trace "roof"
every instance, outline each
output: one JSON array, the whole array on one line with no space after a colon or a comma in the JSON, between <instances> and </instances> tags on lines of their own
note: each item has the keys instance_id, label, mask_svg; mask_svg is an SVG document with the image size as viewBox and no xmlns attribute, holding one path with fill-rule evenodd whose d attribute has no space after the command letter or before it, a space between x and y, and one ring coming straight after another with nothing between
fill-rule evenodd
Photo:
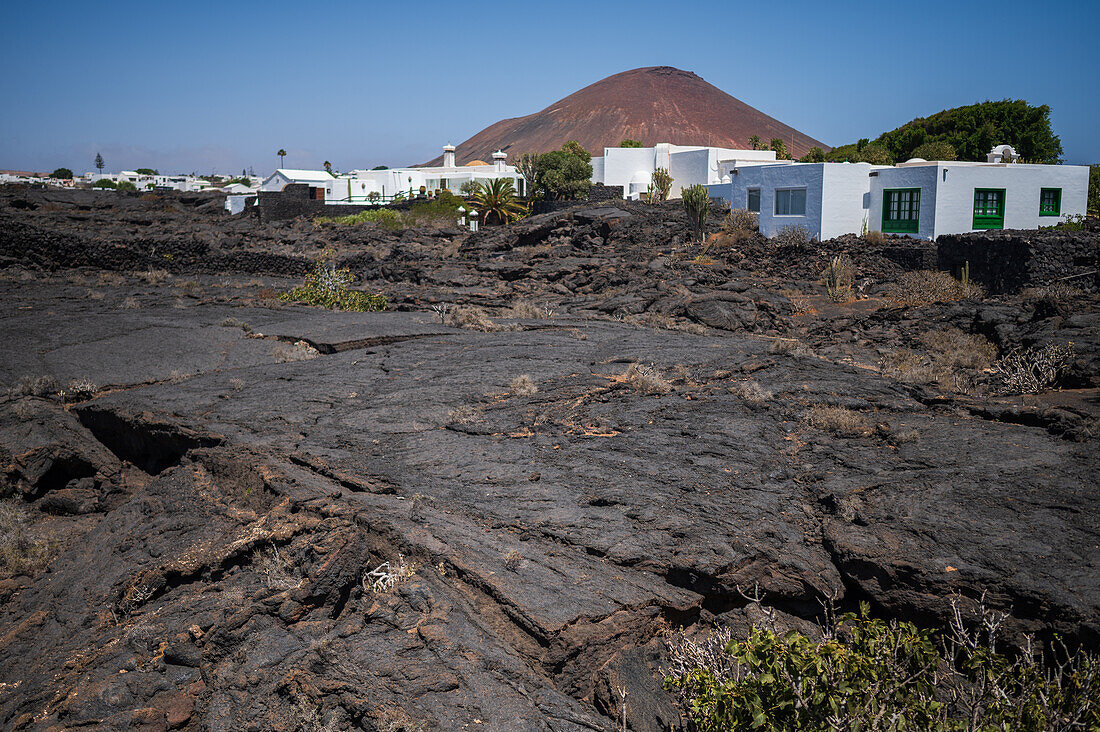
<instances>
[{"instance_id":1,"label":"roof","mask_svg":"<svg viewBox=\"0 0 1100 732\"><path fill-rule=\"evenodd\" d=\"M489 164L480 160L474 160L465 164L465 167L480 166L486 166Z\"/></svg>"},{"instance_id":2,"label":"roof","mask_svg":"<svg viewBox=\"0 0 1100 732\"><path fill-rule=\"evenodd\" d=\"M302 181L330 181L335 179L328 171L321 170L286 169L277 169L275 173L280 174L291 180Z\"/></svg>"}]
</instances>

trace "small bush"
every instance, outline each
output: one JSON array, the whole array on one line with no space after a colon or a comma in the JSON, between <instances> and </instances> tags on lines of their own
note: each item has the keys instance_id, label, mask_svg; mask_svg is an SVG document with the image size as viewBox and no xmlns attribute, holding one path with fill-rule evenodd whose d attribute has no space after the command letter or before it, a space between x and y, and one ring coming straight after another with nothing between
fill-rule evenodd
<instances>
[{"instance_id":1,"label":"small bush","mask_svg":"<svg viewBox=\"0 0 1100 732\"><path fill-rule=\"evenodd\" d=\"M1090 730L1100 728L1100 658L1084 650L1070 653L1062 643L1032 644L1030 637L1020 653L1009 656L997 652L1000 629L1007 615L987 609L981 600L972 612L964 612L961 598L953 598L950 624L939 633L907 622L874 620L864 602L858 612L837 616L827 604L817 640L793 630L782 634L775 628L774 611L764 610L768 627L753 625L745 639L735 639L724 629L696 641L674 637L668 642L670 668L666 672L665 687L678 692L695 728L703 732L817 730L841 730L875 732L994 730Z\"/></svg>"},{"instance_id":2,"label":"small bush","mask_svg":"<svg viewBox=\"0 0 1100 732\"><path fill-rule=\"evenodd\" d=\"M16 385L14 391L18 394L43 398L50 397L56 397L61 390L61 385L54 376L46 374L38 377L26 376L22 377Z\"/></svg>"},{"instance_id":3,"label":"small bush","mask_svg":"<svg viewBox=\"0 0 1100 732\"><path fill-rule=\"evenodd\" d=\"M247 333L252 331L252 327L248 323L232 317L226 317L221 323L221 327L239 328Z\"/></svg>"},{"instance_id":4,"label":"small bush","mask_svg":"<svg viewBox=\"0 0 1100 732\"><path fill-rule=\"evenodd\" d=\"M845 253L831 259L822 272L822 280L830 300L835 303L843 303L851 300L854 280L853 268L851 260Z\"/></svg>"},{"instance_id":5,"label":"small bush","mask_svg":"<svg viewBox=\"0 0 1100 732\"><path fill-rule=\"evenodd\" d=\"M520 567L523 559L521 554L516 550L511 550L504 555L504 565L507 570L514 572Z\"/></svg>"},{"instance_id":6,"label":"small bush","mask_svg":"<svg viewBox=\"0 0 1100 732\"><path fill-rule=\"evenodd\" d=\"M1055 386L1073 358L1073 343L1063 346L1051 343L1041 347L1017 348L1007 353L993 365L992 371L994 376L999 382L997 391L1004 394L1020 394L1035 393Z\"/></svg>"},{"instance_id":7,"label":"small bush","mask_svg":"<svg viewBox=\"0 0 1100 732\"><path fill-rule=\"evenodd\" d=\"M160 284L171 278L171 275L166 270L160 269L150 269L140 275L143 280L149 284Z\"/></svg>"},{"instance_id":8,"label":"small bush","mask_svg":"<svg viewBox=\"0 0 1100 732\"><path fill-rule=\"evenodd\" d=\"M371 223L390 230L399 230L405 228L403 218L399 212L392 209L382 208L339 217L319 217L314 219L314 224L318 226L330 225L349 226L356 226Z\"/></svg>"},{"instance_id":9,"label":"small bush","mask_svg":"<svg viewBox=\"0 0 1100 732\"><path fill-rule=\"evenodd\" d=\"M549 305L539 305L528 300L516 300L509 309L507 313L509 317L529 319L547 319L553 317L554 309Z\"/></svg>"},{"instance_id":10,"label":"small bush","mask_svg":"<svg viewBox=\"0 0 1100 732\"><path fill-rule=\"evenodd\" d=\"M406 582L415 576L418 566L414 563L406 562L403 556L399 554L397 560L384 562L373 570L364 574L362 580L363 591L369 594L383 594Z\"/></svg>"},{"instance_id":11,"label":"small bush","mask_svg":"<svg viewBox=\"0 0 1100 732\"><path fill-rule=\"evenodd\" d=\"M721 225L722 231L726 233L750 233L759 231L759 214L743 208L732 209L725 217Z\"/></svg>"},{"instance_id":12,"label":"small bush","mask_svg":"<svg viewBox=\"0 0 1100 732\"><path fill-rule=\"evenodd\" d=\"M840 437L860 437L870 435L873 428L866 416L861 413L840 406L820 405L814 405L807 414L805 419L808 424L818 429L824 430Z\"/></svg>"},{"instance_id":13,"label":"small bush","mask_svg":"<svg viewBox=\"0 0 1100 732\"><path fill-rule=\"evenodd\" d=\"M935 371L931 358L906 349L900 349L885 354L880 362L880 367L884 375L908 383L928 383L936 380Z\"/></svg>"},{"instance_id":14,"label":"small bush","mask_svg":"<svg viewBox=\"0 0 1100 732\"><path fill-rule=\"evenodd\" d=\"M889 240L887 235L880 231L876 230L865 231L861 238L866 242L873 245L885 245Z\"/></svg>"},{"instance_id":15,"label":"small bush","mask_svg":"<svg viewBox=\"0 0 1100 732\"><path fill-rule=\"evenodd\" d=\"M778 247L790 247L799 248L807 246L814 240L808 229L800 225L788 225L781 228L772 238L773 243Z\"/></svg>"},{"instance_id":16,"label":"small bush","mask_svg":"<svg viewBox=\"0 0 1100 732\"><path fill-rule=\"evenodd\" d=\"M296 589L301 585L303 579L300 573L296 571L288 558L284 556L277 546L272 545L265 551L256 551L253 555L252 565L257 573L263 577L265 585L269 588L281 591Z\"/></svg>"},{"instance_id":17,"label":"small bush","mask_svg":"<svg viewBox=\"0 0 1100 732\"><path fill-rule=\"evenodd\" d=\"M538 388L529 375L524 374L517 377L510 383L510 389L513 395L522 397L531 396L538 392Z\"/></svg>"},{"instance_id":18,"label":"small bush","mask_svg":"<svg viewBox=\"0 0 1100 732\"><path fill-rule=\"evenodd\" d=\"M0 501L0 578L24 575L32 577L45 568L56 553L59 544L51 537L36 537L30 528L30 518L25 508L15 499Z\"/></svg>"},{"instance_id":19,"label":"small bush","mask_svg":"<svg viewBox=\"0 0 1100 732\"><path fill-rule=\"evenodd\" d=\"M384 295L366 293L350 289L350 285L354 282L354 277L348 268L337 269L330 259L334 254L331 249L326 249L311 272L306 275L304 284L279 296L283 301L296 302L338 310L361 312L382 311L386 309L388 303Z\"/></svg>"},{"instance_id":20,"label":"small bush","mask_svg":"<svg viewBox=\"0 0 1100 732\"><path fill-rule=\"evenodd\" d=\"M941 302L950 302L966 299L983 299L984 289L975 283L959 281L946 272L929 270L923 270L912 272L905 272L887 292L887 298L898 305L918 306Z\"/></svg>"},{"instance_id":21,"label":"small bush","mask_svg":"<svg viewBox=\"0 0 1100 732\"><path fill-rule=\"evenodd\" d=\"M319 352L304 340L300 340L291 345L281 344L275 347L273 351L273 355L277 363L287 363L313 359L319 355Z\"/></svg>"},{"instance_id":22,"label":"small bush","mask_svg":"<svg viewBox=\"0 0 1100 732\"><path fill-rule=\"evenodd\" d=\"M769 353L777 355L787 355L804 356L811 355L810 349L798 339L778 338L772 342L769 348Z\"/></svg>"},{"instance_id":23,"label":"small bush","mask_svg":"<svg viewBox=\"0 0 1100 732\"><path fill-rule=\"evenodd\" d=\"M483 414L481 408L469 405L461 405L449 411L447 419L448 424L468 425L481 420Z\"/></svg>"},{"instance_id":24,"label":"small bush","mask_svg":"<svg viewBox=\"0 0 1100 732\"><path fill-rule=\"evenodd\" d=\"M640 364L631 364L625 373L623 379L626 384L638 391L650 394L666 394L672 390L672 385L654 367Z\"/></svg>"},{"instance_id":25,"label":"small bush","mask_svg":"<svg viewBox=\"0 0 1100 732\"><path fill-rule=\"evenodd\" d=\"M1047 302L1061 304L1071 301L1083 295L1083 291L1074 286L1064 282L1055 282L1048 285L1025 288L1020 293L1021 300L1032 303Z\"/></svg>"},{"instance_id":26,"label":"small bush","mask_svg":"<svg viewBox=\"0 0 1100 732\"><path fill-rule=\"evenodd\" d=\"M759 410L765 408L767 404L773 397L773 393L762 388L757 381L749 380L747 381L737 382L730 388L730 392L737 396L749 406L752 410Z\"/></svg>"},{"instance_id":27,"label":"small bush","mask_svg":"<svg viewBox=\"0 0 1100 732\"><path fill-rule=\"evenodd\" d=\"M445 314L446 324L455 327L484 332L492 332L502 329L497 324L491 321L484 310L475 306L460 306L452 308Z\"/></svg>"},{"instance_id":28,"label":"small bush","mask_svg":"<svg viewBox=\"0 0 1100 732\"><path fill-rule=\"evenodd\" d=\"M140 309L141 305L139 301L134 297L132 296L126 298L122 304L122 309Z\"/></svg>"},{"instance_id":29,"label":"small bush","mask_svg":"<svg viewBox=\"0 0 1100 732\"><path fill-rule=\"evenodd\" d=\"M63 399L67 401L74 401L87 399L95 395L98 390L98 386L89 379L85 377L71 380L62 393Z\"/></svg>"},{"instance_id":30,"label":"small bush","mask_svg":"<svg viewBox=\"0 0 1100 732\"><path fill-rule=\"evenodd\" d=\"M948 373L957 369L982 370L989 368L998 354L996 348L985 336L962 333L958 328L947 327L922 334L919 338L920 343L931 352L938 369Z\"/></svg>"}]
</instances>

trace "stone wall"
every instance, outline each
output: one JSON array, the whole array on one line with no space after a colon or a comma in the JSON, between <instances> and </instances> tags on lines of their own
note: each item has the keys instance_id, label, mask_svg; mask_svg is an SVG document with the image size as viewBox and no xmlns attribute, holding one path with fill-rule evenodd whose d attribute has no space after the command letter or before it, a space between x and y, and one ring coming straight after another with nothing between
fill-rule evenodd
<instances>
[{"instance_id":1,"label":"stone wall","mask_svg":"<svg viewBox=\"0 0 1100 732\"><path fill-rule=\"evenodd\" d=\"M340 216L357 214L363 211L380 208L376 205L327 205L324 201L310 198L310 186L303 184L287 184L282 191L262 191L258 193L257 206L245 209L255 215L259 216L262 221L278 221L291 219L301 216Z\"/></svg>"},{"instance_id":2,"label":"stone wall","mask_svg":"<svg viewBox=\"0 0 1100 732\"><path fill-rule=\"evenodd\" d=\"M622 200L623 196L623 186L607 186L600 184L594 184L590 186L588 196L586 200L536 201L532 207L532 214L548 213L578 206L588 206L599 203Z\"/></svg>"},{"instance_id":3,"label":"stone wall","mask_svg":"<svg viewBox=\"0 0 1100 732\"><path fill-rule=\"evenodd\" d=\"M1046 229L975 232L965 234L940 236L937 241L937 266L959 277L964 265L969 262L970 278L986 287L992 294L1013 294L1026 287L1044 285L1057 281L1063 281L1085 291L1094 292L1100 290L1100 232Z\"/></svg>"}]
</instances>

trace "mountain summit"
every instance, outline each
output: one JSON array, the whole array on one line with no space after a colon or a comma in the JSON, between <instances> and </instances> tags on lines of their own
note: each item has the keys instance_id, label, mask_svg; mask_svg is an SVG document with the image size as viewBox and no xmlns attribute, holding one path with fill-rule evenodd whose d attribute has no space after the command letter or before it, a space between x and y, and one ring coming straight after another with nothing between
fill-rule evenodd
<instances>
[{"instance_id":1,"label":"mountain summit","mask_svg":"<svg viewBox=\"0 0 1100 732\"><path fill-rule=\"evenodd\" d=\"M602 155L603 148L618 146L622 139L635 139L648 146L663 142L685 145L703 145L732 148L746 148L750 136L758 135L765 146L772 138L781 137L794 157L799 157L815 145L827 151L829 147L750 106L710 84L694 73L666 66L655 66L622 72L592 84L552 104L540 112L494 123L456 147L456 158L460 164L475 159L487 160L497 148L509 153L510 160L525 152L541 153L558 148L568 140L575 139L595 156ZM426 164L439 165L441 157Z\"/></svg>"}]
</instances>

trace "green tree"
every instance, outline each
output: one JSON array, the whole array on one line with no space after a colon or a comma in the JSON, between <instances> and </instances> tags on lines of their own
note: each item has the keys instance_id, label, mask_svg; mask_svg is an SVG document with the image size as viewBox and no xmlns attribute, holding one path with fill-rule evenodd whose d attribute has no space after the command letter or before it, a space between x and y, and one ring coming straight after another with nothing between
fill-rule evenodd
<instances>
[{"instance_id":1,"label":"green tree","mask_svg":"<svg viewBox=\"0 0 1100 732\"><path fill-rule=\"evenodd\" d=\"M58 168L50 174L50 178L57 179L72 179L74 175L71 169L65 168Z\"/></svg>"},{"instance_id":2,"label":"green tree","mask_svg":"<svg viewBox=\"0 0 1100 732\"><path fill-rule=\"evenodd\" d=\"M769 144L769 149L773 150L776 154L776 158L779 160L784 160L791 159L790 154L784 142L781 138L772 138Z\"/></svg>"},{"instance_id":3,"label":"green tree","mask_svg":"<svg viewBox=\"0 0 1100 732\"><path fill-rule=\"evenodd\" d=\"M957 159L957 153L954 147L950 143L942 141L924 143L912 150L911 157L932 161L952 161Z\"/></svg>"},{"instance_id":4,"label":"green tree","mask_svg":"<svg viewBox=\"0 0 1100 732\"><path fill-rule=\"evenodd\" d=\"M561 150L576 156L588 164L591 160L591 155L577 140L570 140L562 146Z\"/></svg>"},{"instance_id":5,"label":"green tree","mask_svg":"<svg viewBox=\"0 0 1100 732\"><path fill-rule=\"evenodd\" d=\"M640 141L628 138L621 141L619 145L620 148L640 148L644 146Z\"/></svg>"},{"instance_id":6,"label":"green tree","mask_svg":"<svg viewBox=\"0 0 1100 732\"><path fill-rule=\"evenodd\" d=\"M95 182L92 186L93 188L112 189L112 190L117 188L117 184L113 181L107 178L103 178Z\"/></svg>"},{"instance_id":7,"label":"green tree","mask_svg":"<svg viewBox=\"0 0 1100 732\"><path fill-rule=\"evenodd\" d=\"M388 166L382 165L378 165L371 169L374 170L389 170Z\"/></svg>"},{"instance_id":8,"label":"green tree","mask_svg":"<svg viewBox=\"0 0 1100 732\"><path fill-rule=\"evenodd\" d=\"M819 146L812 146L807 152L799 161L804 162L816 163L825 161L825 153Z\"/></svg>"},{"instance_id":9,"label":"green tree","mask_svg":"<svg viewBox=\"0 0 1100 732\"><path fill-rule=\"evenodd\" d=\"M332 165L330 161L326 160L323 164L324 169L331 175L332 173Z\"/></svg>"},{"instance_id":10,"label":"green tree","mask_svg":"<svg viewBox=\"0 0 1100 732\"><path fill-rule=\"evenodd\" d=\"M138 168L134 171L142 175L149 175L151 176L159 174L157 170L148 168Z\"/></svg>"},{"instance_id":11,"label":"green tree","mask_svg":"<svg viewBox=\"0 0 1100 732\"><path fill-rule=\"evenodd\" d=\"M524 207L517 199L512 180L508 178L500 178L477 184L477 188L472 197L472 204L482 213L482 220L485 224L496 223L505 224L523 216L526 211Z\"/></svg>"},{"instance_id":12,"label":"green tree","mask_svg":"<svg viewBox=\"0 0 1100 732\"><path fill-rule=\"evenodd\" d=\"M103 158L101 154L97 152L94 162L95 167L101 172L105 166Z\"/></svg>"},{"instance_id":13,"label":"green tree","mask_svg":"<svg viewBox=\"0 0 1100 732\"><path fill-rule=\"evenodd\" d=\"M752 150L756 150L760 149L761 142L761 138L757 135L751 135L748 141L750 146Z\"/></svg>"},{"instance_id":14,"label":"green tree","mask_svg":"<svg viewBox=\"0 0 1100 732\"><path fill-rule=\"evenodd\" d=\"M126 181L122 181L117 184L116 189L120 191L137 191L137 185L127 180Z\"/></svg>"},{"instance_id":15,"label":"green tree","mask_svg":"<svg viewBox=\"0 0 1100 732\"><path fill-rule=\"evenodd\" d=\"M284 159L287 154L285 149L280 148L276 153L280 160L280 168L284 167L283 165Z\"/></svg>"},{"instance_id":16,"label":"green tree","mask_svg":"<svg viewBox=\"0 0 1100 732\"><path fill-rule=\"evenodd\" d=\"M894 163L889 149L884 145L878 142L870 142L862 147L858 154L859 162L864 162L876 165L890 165Z\"/></svg>"},{"instance_id":17,"label":"green tree","mask_svg":"<svg viewBox=\"0 0 1100 732\"><path fill-rule=\"evenodd\" d=\"M535 188L537 192L549 199L582 199L586 197L591 183L592 170L590 154L574 140L564 144L561 150L540 154L536 164Z\"/></svg>"},{"instance_id":18,"label":"green tree","mask_svg":"<svg viewBox=\"0 0 1100 732\"><path fill-rule=\"evenodd\" d=\"M479 190L480 184L474 180L468 180L461 183L459 190L462 195L467 197L472 196Z\"/></svg>"}]
</instances>

